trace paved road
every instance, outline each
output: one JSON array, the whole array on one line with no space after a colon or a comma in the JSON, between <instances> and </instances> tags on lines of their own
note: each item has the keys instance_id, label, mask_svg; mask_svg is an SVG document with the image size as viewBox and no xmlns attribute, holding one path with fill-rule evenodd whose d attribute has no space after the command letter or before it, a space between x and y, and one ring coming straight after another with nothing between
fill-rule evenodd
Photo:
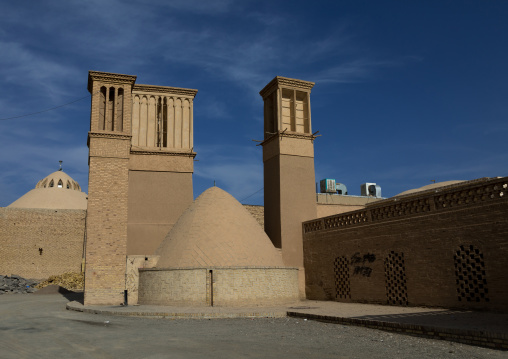
<instances>
[{"instance_id":1,"label":"paved road","mask_svg":"<svg viewBox=\"0 0 508 359\"><path fill-rule=\"evenodd\" d=\"M216 319L212 320L186 319L174 320L108 316L75 312L64 310L67 299L60 295L4 295L0 296L0 358L126 358L331 358L508 358L508 352L476 347L450 342L413 337L369 329L288 318L268 319Z\"/></svg>"}]
</instances>

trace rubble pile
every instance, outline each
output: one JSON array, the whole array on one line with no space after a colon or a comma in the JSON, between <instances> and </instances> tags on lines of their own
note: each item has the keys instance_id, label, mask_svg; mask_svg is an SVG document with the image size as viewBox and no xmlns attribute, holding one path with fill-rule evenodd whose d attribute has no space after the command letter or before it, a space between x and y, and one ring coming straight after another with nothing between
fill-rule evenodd
<instances>
[{"instance_id":1,"label":"rubble pile","mask_svg":"<svg viewBox=\"0 0 508 359\"><path fill-rule=\"evenodd\" d=\"M78 291L83 290L84 286L84 275L85 274L81 273L68 272L63 274L50 276L47 280L40 282L35 288L39 289L43 288L49 285L57 285L71 291Z\"/></svg>"},{"instance_id":2,"label":"rubble pile","mask_svg":"<svg viewBox=\"0 0 508 359\"><path fill-rule=\"evenodd\" d=\"M32 293L36 291L35 286L38 282L34 280L28 279L23 278L17 275L6 276L0 275L0 294L13 293Z\"/></svg>"}]
</instances>

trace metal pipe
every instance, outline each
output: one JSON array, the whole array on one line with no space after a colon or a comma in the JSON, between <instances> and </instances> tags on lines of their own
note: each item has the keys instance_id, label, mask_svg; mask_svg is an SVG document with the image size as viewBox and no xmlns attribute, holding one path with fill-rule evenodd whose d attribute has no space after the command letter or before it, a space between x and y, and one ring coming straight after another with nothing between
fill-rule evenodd
<instances>
[{"instance_id":1,"label":"metal pipe","mask_svg":"<svg viewBox=\"0 0 508 359\"><path fill-rule=\"evenodd\" d=\"M213 270L209 270L210 276L210 301L212 308L213 306Z\"/></svg>"}]
</instances>

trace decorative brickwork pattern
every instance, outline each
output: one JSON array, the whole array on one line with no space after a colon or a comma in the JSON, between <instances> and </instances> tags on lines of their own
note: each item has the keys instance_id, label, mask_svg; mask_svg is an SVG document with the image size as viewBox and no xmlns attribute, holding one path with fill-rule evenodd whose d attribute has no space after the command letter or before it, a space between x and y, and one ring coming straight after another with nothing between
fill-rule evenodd
<instances>
[{"instance_id":1,"label":"decorative brickwork pattern","mask_svg":"<svg viewBox=\"0 0 508 359\"><path fill-rule=\"evenodd\" d=\"M454 261L458 299L459 301L478 302L482 301L489 302L485 266L483 254L479 249L472 245L467 246L461 245L454 255Z\"/></svg>"},{"instance_id":2,"label":"decorative brickwork pattern","mask_svg":"<svg viewBox=\"0 0 508 359\"><path fill-rule=\"evenodd\" d=\"M438 210L449 208L459 207L474 203L484 202L499 199L507 194L508 186L508 182L506 179L502 179L493 183L477 187L444 194L434 198Z\"/></svg>"},{"instance_id":3,"label":"decorative brickwork pattern","mask_svg":"<svg viewBox=\"0 0 508 359\"><path fill-rule=\"evenodd\" d=\"M385 266L386 288L387 300L388 304L397 305L408 305L405 264L404 261L404 253L398 253L391 251L385 259Z\"/></svg>"},{"instance_id":4,"label":"decorative brickwork pattern","mask_svg":"<svg viewBox=\"0 0 508 359\"><path fill-rule=\"evenodd\" d=\"M351 297L350 281L349 266L349 260L346 256L342 256L336 258L334 262L334 268L336 288L336 299L350 299Z\"/></svg>"},{"instance_id":5,"label":"decorative brickwork pattern","mask_svg":"<svg viewBox=\"0 0 508 359\"><path fill-rule=\"evenodd\" d=\"M394 215L389 218L377 219L358 224L324 229L325 217L303 223L303 243L306 277L307 298L314 300L330 300L375 303L385 303L389 297L394 304L397 300L397 294L408 301L410 305L447 307L471 310L486 310L508 312L508 287L506 283L506 256L508 252L508 196L504 195L508 178L480 179L408 194L394 199L386 199L369 205L362 211L354 211L347 214L366 212L368 220L375 209L392 206L397 211L397 205L406 203L406 208L413 208L404 214ZM360 258L374 256L381 259L353 264L353 257L348 257L351 263L350 274L351 299L336 298L336 276L331 267L337 257L358 252ZM393 264L396 259L387 257L391 251L404 254L405 286L405 297L400 293L386 293L398 283L390 276L388 285L384 258ZM439 207L439 198L452 198L461 193L471 193L470 197L460 197L464 202L448 205ZM430 210L416 212L414 207L421 205L430 205Z\"/></svg>"},{"instance_id":6,"label":"decorative brickwork pattern","mask_svg":"<svg viewBox=\"0 0 508 359\"><path fill-rule=\"evenodd\" d=\"M376 208L371 211L372 219L374 221L405 216L413 214L424 213L431 211L430 204L430 199L419 199L417 200L404 202L388 206Z\"/></svg>"},{"instance_id":7,"label":"decorative brickwork pattern","mask_svg":"<svg viewBox=\"0 0 508 359\"><path fill-rule=\"evenodd\" d=\"M345 226L350 225L359 224L367 222L366 212L362 212L356 211L358 212L340 215L326 218L324 222L324 228L326 229Z\"/></svg>"},{"instance_id":8,"label":"decorative brickwork pattern","mask_svg":"<svg viewBox=\"0 0 508 359\"><path fill-rule=\"evenodd\" d=\"M405 218L411 216L423 215L470 205L476 203L500 201L505 196L508 190L508 178L499 178L471 181L471 184L466 183L461 190L455 189L457 186L444 190L435 190L431 193L425 191L426 197L413 199L419 197L417 193L399 198L395 198L381 201L379 204L372 205L366 210L358 210L305 222L303 224L303 232L307 233L338 228L344 228L353 225L359 225L390 220L396 218Z\"/></svg>"},{"instance_id":9,"label":"decorative brickwork pattern","mask_svg":"<svg viewBox=\"0 0 508 359\"><path fill-rule=\"evenodd\" d=\"M313 231L318 231L322 230L324 226L323 223L324 223L322 219L320 219L318 220L305 222L303 225L303 226L304 233L315 232Z\"/></svg>"}]
</instances>

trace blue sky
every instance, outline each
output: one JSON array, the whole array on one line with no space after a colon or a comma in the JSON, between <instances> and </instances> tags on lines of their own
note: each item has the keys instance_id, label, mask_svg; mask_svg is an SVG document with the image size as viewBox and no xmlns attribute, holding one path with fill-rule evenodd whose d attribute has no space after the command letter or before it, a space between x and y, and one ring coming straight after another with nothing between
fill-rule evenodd
<instances>
[{"instance_id":1,"label":"blue sky","mask_svg":"<svg viewBox=\"0 0 508 359\"><path fill-rule=\"evenodd\" d=\"M359 195L361 183L376 182L386 197L436 181L459 180L508 175L506 143L508 132L508 2L499 0L481 1L310 1L93 0L85 1L3 1L0 14L0 119L8 118L51 108L88 96L82 100L55 110L28 117L0 121L0 206L6 206L34 187L37 181L57 169L59 160L64 160L64 170L87 190L88 173L86 140L89 127L90 98L86 89L88 69L137 75L137 83L199 89L194 104L195 152L194 195L198 195L215 182L240 200L263 188L261 150L251 139L262 139L262 100L258 92L276 75L316 82L311 95L312 128L323 136L315 141L316 179L333 178L347 185L350 194ZM263 191L259 191L243 203L263 204Z\"/></svg>"}]
</instances>

